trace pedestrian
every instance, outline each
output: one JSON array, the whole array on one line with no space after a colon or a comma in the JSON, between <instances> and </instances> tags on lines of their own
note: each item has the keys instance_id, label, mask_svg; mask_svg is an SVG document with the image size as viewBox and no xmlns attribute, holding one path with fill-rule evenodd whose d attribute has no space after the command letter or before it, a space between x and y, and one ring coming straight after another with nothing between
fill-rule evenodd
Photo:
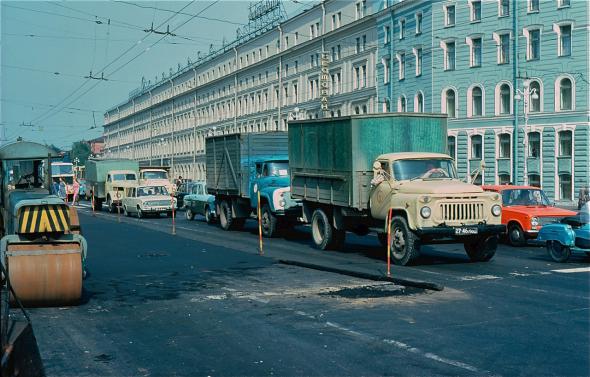
<instances>
[{"instance_id":1,"label":"pedestrian","mask_svg":"<svg viewBox=\"0 0 590 377\"><path fill-rule=\"evenodd\" d=\"M66 185L63 179L61 178L59 178L59 185L58 196L63 200L67 199L66 198Z\"/></svg>"},{"instance_id":2,"label":"pedestrian","mask_svg":"<svg viewBox=\"0 0 590 377\"><path fill-rule=\"evenodd\" d=\"M182 183L182 176L179 175L179 176L176 182L176 189L178 190L180 186Z\"/></svg>"},{"instance_id":3,"label":"pedestrian","mask_svg":"<svg viewBox=\"0 0 590 377\"><path fill-rule=\"evenodd\" d=\"M78 203L79 199L80 184L76 178L75 179L74 177L72 186L73 190L72 201L71 205L75 205Z\"/></svg>"},{"instance_id":4,"label":"pedestrian","mask_svg":"<svg viewBox=\"0 0 590 377\"><path fill-rule=\"evenodd\" d=\"M59 184L58 180L53 180L52 187L52 194L55 195L59 195L60 184Z\"/></svg>"}]
</instances>

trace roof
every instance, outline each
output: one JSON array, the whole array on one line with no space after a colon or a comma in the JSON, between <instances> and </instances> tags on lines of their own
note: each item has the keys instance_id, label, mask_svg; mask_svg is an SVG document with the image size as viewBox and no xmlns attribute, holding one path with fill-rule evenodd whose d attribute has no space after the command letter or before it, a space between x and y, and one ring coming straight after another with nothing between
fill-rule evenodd
<instances>
[{"instance_id":1,"label":"roof","mask_svg":"<svg viewBox=\"0 0 590 377\"><path fill-rule=\"evenodd\" d=\"M530 189L537 190L541 188L532 186L524 185L484 185L481 187L485 190L499 191L498 192L506 190Z\"/></svg>"},{"instance_id":2,"label":"roof","mask_svg":"<svg viewBox=\"0 0 590 377\"><path fill-rule=\"evenodd\" d=\"M390 160L397 159L429 159L431 158L438 159L442 158L447 159L451 159L450 155L438 153L420 152L401 152L399 153L389 153L380 155L377 159L386 159Z\"/></svg>"},{"instance_id":3,"label":"roof","mask_svg":"<svg viewBox=\"0 0 590 377\"><path fill-rule=\"evenodd\" d=\"M59 154L54 149L44 145L32 142L24 141L18 141L13 143L5 145L0 148L0 160L21 160L44 159L51 157L59 157Z\"/></svg>"}]
</instances>

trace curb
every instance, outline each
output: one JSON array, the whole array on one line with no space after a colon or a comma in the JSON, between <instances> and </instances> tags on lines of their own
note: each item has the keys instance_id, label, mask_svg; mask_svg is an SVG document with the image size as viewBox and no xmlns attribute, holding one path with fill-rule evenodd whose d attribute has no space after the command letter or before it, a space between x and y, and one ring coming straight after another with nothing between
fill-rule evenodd
<instances>
[{"instance_id":1,"label":"curb","mask_svg":"<svg viewBox=\"0 0 590 377\"><path fill-rule=\"evenodd\" d=\"M286 260L280 259L278 262L282 264L317 270L355 277L375 281L384 281L408 287L412 287L438 291L443 291L444 286L434 283L426 282L395 278L379 275L330 267L301 262L290 260Z\"/></svg>"}]
</instances>

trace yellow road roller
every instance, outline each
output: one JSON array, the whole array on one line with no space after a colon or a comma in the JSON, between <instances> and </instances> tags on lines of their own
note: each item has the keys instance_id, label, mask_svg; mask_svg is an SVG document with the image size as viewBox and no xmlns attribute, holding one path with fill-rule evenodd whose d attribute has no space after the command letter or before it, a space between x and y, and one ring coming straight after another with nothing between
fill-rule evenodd
<instances>
[{"instance_id":1,"label":"yellow road roller","mask_svg":"<svg viewBox=\"0 0 590 377\"><path fill-rule=\"evenodd\" d=\"M82 294L82 283L85 272L87 245L86 241L80 233L80 226L75 208L69 206L61 199L52 193L54 185L51 175L51 159L58 157L54 150L44 145L25 141L19 141L0 147L1 179L0 211L2 219L1 226L0 254L1 262L8 273L10 283L18 300L25 306L48 306L75 305L80 301ZM11 301L16 298L11 294Z\"/></svg>"}]
</instances>

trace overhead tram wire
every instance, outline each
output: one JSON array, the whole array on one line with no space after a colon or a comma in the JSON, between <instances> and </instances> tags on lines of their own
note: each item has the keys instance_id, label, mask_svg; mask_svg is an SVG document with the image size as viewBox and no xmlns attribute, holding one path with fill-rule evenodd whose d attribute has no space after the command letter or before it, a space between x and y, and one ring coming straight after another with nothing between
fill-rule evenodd
<instances>
[{"instance_id":1,"label":"overhead tram wire","mask_svg":"<svg viewBox=\"0 0 590 377\"><path fill-rule=\"evenodd\" d=\"M73 96L86 84L93 79L88 78L83 83L67 96L55 105L57 107L54 109L50 109L50 110L35 118L31 123L38 122L42 122L53 116L57 114L60 110L55 111L59 106ZM98 73L103 73L109 67L124 56L138 45L138 43L133 43L129 48L124 51L109 63L101 69ZM159 28L174 18L178 14L173 14L156 27ZM179 12L182 11L195 2L195 0L193 0L180 9ZM141 43L148 38L148 37L153 34L149 33L140 39ZM67 106L77 100L80 96L69 103ZM90 88L93 89L96 85L96 84ZM85 91L83 95L87 93L89 91ZM101 82L102 81L97 81L97 84Z\"/></svg>"}]
</instances>

